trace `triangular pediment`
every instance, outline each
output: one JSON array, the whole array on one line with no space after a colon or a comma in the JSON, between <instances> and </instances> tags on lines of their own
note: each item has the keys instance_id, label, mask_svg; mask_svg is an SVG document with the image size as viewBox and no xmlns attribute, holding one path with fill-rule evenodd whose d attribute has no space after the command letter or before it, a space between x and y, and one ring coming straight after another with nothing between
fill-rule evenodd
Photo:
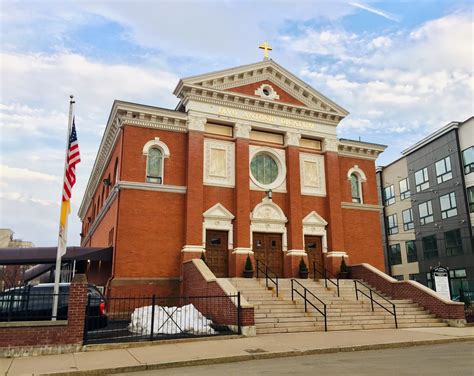
<instances>
[{"instance_id":1,"label":"triangular pediment","mask_svg":"<svg viewBox=\"0 0 474 376\"><path fill-rule=\"evenodd\" d=\"M311 211L303 220L303 225L306 226L315 226L324 227L327 225L327 221L324 220L319 214L314 211Z\"/></svg>"},{"instance_id":2,"label":"triangular pediment","mask_svg":"<svg viewBox=\"0 0 474 376\"><path fill-rule=\"evenodd\" d=\"M182 96L182 87L200 88L212 91L239 93L243 95L256 98L260 98L262 102L275 102L300 107L304 107L311 111L319 111L334 115L343 118L349 113L343 108L282 67L272 60L266 60L261 62L229 69L195 76L182 79L179 83L174 92L178 97ZM277 95L275 96L266 96L259 94L258 90L261 89L263 84L267 84L272 87Z\"/></svg>"},{"instance_id":3,"label":"triangular pediment","mask_svg":"<svg viewBox=\"0 0 474 376\"><path fill-rule=\"evenodd\" d=\"M219 203L218 203L213 206L203 213L204 218L211 219L219 219L226 220L224 219L230 220L234 219L234 215L221 204Z\"/></svg>"}]
</instances>

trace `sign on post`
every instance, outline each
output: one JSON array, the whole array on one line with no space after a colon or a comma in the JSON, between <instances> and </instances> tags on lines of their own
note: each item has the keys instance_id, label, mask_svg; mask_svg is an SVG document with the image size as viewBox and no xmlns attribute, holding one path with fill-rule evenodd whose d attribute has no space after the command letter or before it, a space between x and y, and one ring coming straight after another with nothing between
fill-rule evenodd
<instances>
[{"instance_id":1,"label":"sign on post","mask_svg":"<svg viewBox=\"0 0 474 376\"><path fill-rule=\"evenodd\" d=\"M441 266L437 266L431 270L431 274L432 280L434 284L434 290L439 294L447 299L451 300L451 292L450 283L449 268Z\"/></svg>"}]
</instances>

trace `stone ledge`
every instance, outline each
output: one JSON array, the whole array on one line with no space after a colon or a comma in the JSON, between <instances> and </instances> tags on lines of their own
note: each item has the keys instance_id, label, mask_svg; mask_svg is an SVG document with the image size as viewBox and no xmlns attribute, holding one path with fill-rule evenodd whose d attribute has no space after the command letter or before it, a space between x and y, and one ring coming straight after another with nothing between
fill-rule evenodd
<instances>
[{"instance_id":1,"label":"stone ledge","mask_svg":"<svg viewBox=\"0 0 474 376\"><path fill-rule=\"evenodd\" d=\"M0 328L19 327L30 327L61 326L67 326L69 321L65 320L50 321L44 320L46 321L20 321L4 322L0 322Z\"/></svg>"}]
</instances>

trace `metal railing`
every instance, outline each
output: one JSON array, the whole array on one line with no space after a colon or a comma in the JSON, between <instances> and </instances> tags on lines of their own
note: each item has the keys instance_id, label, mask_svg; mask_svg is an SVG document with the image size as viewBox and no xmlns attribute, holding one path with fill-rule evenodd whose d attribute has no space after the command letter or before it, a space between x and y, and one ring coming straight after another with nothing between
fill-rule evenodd
<instances>
[{"instance_id":1,"label":"metal railing","mask_svg":"<svg viewBox=\"0 0 474 376\"><path fill-rule=\"evenodd\" d=\"M190 296L163 297L158 295L146 296L131 296L125 295L106 298L106 305L101 310L89 299L86 310L86 320L84 334L84 343L88 344L175 339L236 334L241 334L241 298L240 292L234 295Z\"/></svg>"},{"instance_id":2,"label":"metal railing","mask_svg":"<svg viewBox=\"0 0 474 376\"><path fill-rule=\"evenodd\" d=\"M313 262L313 269L314 279L316 279L316 275L318 274L322 276L322 277L325 281L325 287L328 288L328 281L334 285L335 287L336 285L337 292L337 296L340 297L339 278L331 272L327 270L324 266L319 265L315 262ZM328 275L333 277L336 281L335 283L331 278L328 278ZM319 266L321 270L318 269Z\"/></svg>"},{"instance_id":3,"label":"metal railing","mask_svg":"<svg viewBox=\"0 0 474 376\"><path fill-rule=\"evenodd\" d=\"M324 317L324 323L325 331L327 331L327 305L319 298L298 281L295 279L291 279L291 295L292 301L295 301L294 296L294 292L304 299L304 304L305 312L307 312L308 304L309 304L316 310ZM320 309L314 304L309 300L308 295L314 298L323 305L323 310ZM302 294L298 289L299 286L295 287L295 283L304 289Z\"/></svg>"},{"instance_id":4,"label":"metal railing","mask_svg":"<svg viewBox=\"0 0 474 376\"><path fill-rule=\"evenodd\" d=\"M53 319L52 312L53 299L55 294L45 291L31 290L29 286L21 286L0 292L0 322L27 321L43 321ZM67 320L69 297L69 292L60 291L58 295L58 311L55 319L60 320Z\"/></svg>"},{"instance_id":5,"label":"metal railing","mask_svg":"<svg viewBox=\"0 0 474 376\"><path fill-rule=\"evenodd\" d=\"M268 290L269 286L269 281L273 283L275 285L276 291L276 297L278 297L279 293L279 288L278 275L275 273L270 269L269 269L267 265L261 261L257 259L256 262L256 277L259 278L259 272L263 273L265 277L265 283ZM273 274L273 277L269 274Z\"/></svg>"},{"instance_id":6,"label":"metal railing","mask_svg":"<svg viewBox=\"0 0 474 376\"><path fill-rule=\"evenodd\" d=\"M397 316L396 309L396 305L392 302L380 294L375 291L367 285L360 281L354 280L356 299L359 300L359 293L360 293L370 299L372 312L374 312L374 303L382 308L393 316L395 321L395 327L398 328ZM381 298L392 306L393 310L392 311L383 305L373 298L374 294ZM358 284L363 286L369 290L369 294L366 293L358 288Z\"/></svg>"}]
</instances>

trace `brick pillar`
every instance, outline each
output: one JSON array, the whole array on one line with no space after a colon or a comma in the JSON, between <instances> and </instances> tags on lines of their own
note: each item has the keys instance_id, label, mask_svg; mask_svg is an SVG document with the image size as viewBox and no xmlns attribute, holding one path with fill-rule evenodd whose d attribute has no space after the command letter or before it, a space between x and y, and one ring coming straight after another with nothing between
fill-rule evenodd
<instances>
[{"instance_id":1,"label":"brick pillar","mask_svg":"<svg viewBox=\"0 0 474 376\"><path fill-rule=\"evenodd\" d=\"M343 218L341 204L342 200L341 189L341 179L339 165L339 158L337 152L337 140L326 140L325 167L326 174L327 196L329 210L328 233L328 252L326 256L326 267L333 272L338 273L340 263L342 256L346 257L346 262L349 261L345 252Z\"/></svg>"},{"instance_id":2,"label":"brick pillar","mask_svg":"<svg viewBox=\"0 0 474 376\"><path fill-rule=\"evenodd\" d=\"M288 278L291 277L298 277L299 273L299 264L302 256L307 264L307 258L304 249L302 218L302 210L301 189L300 172L299 143L300 135L292 132L287 132L285 138L286 144L287 190L288 220L287 226L288 240L288 251L285 260L284 276Z\"/></svg>"},{"instance_id":3,"label":"brick pillar","mask_svg":"<svg viewBox=\"0 0 474 376\"><path fill-rule=\"evenodd\" d=\"M76 274L70 286L68 309L68 323L67 336L68 338L67 343L76 344L82 344L84 336L85 318L86 314L87 296L88 284L86 276L83 274Z\"/></svg>"},{"instance_id":4,"label":"brick pillar","mask_svg":"<svg viewBox=\"0 0 474 376\"><path fill-rule=\"evenodd\" d=\"M204 127L206 122L205 118L189 115L188 130L187 169L186 217L185 241L185 245L182 251L182 262L195 258L199 258L204 250L203 245L203 160L204 138Z\"/></svg>"},{"instance_id":5,"label":"brick pillar","mask_svg":"<svg viewBox=\"0 0 474 376\"><path fill-rule=\"evenodd\" d=\"M251 128L250 124L237 123L234 128L236 169L235 172L235 204L234 237L234 249L231 256L231 265L230 272L231 276L241 277L244 269L246 259L249 253L255 269L255 264L250 242L250 188L249 165L249 136Z\"/></svg>"}]
</instances>

